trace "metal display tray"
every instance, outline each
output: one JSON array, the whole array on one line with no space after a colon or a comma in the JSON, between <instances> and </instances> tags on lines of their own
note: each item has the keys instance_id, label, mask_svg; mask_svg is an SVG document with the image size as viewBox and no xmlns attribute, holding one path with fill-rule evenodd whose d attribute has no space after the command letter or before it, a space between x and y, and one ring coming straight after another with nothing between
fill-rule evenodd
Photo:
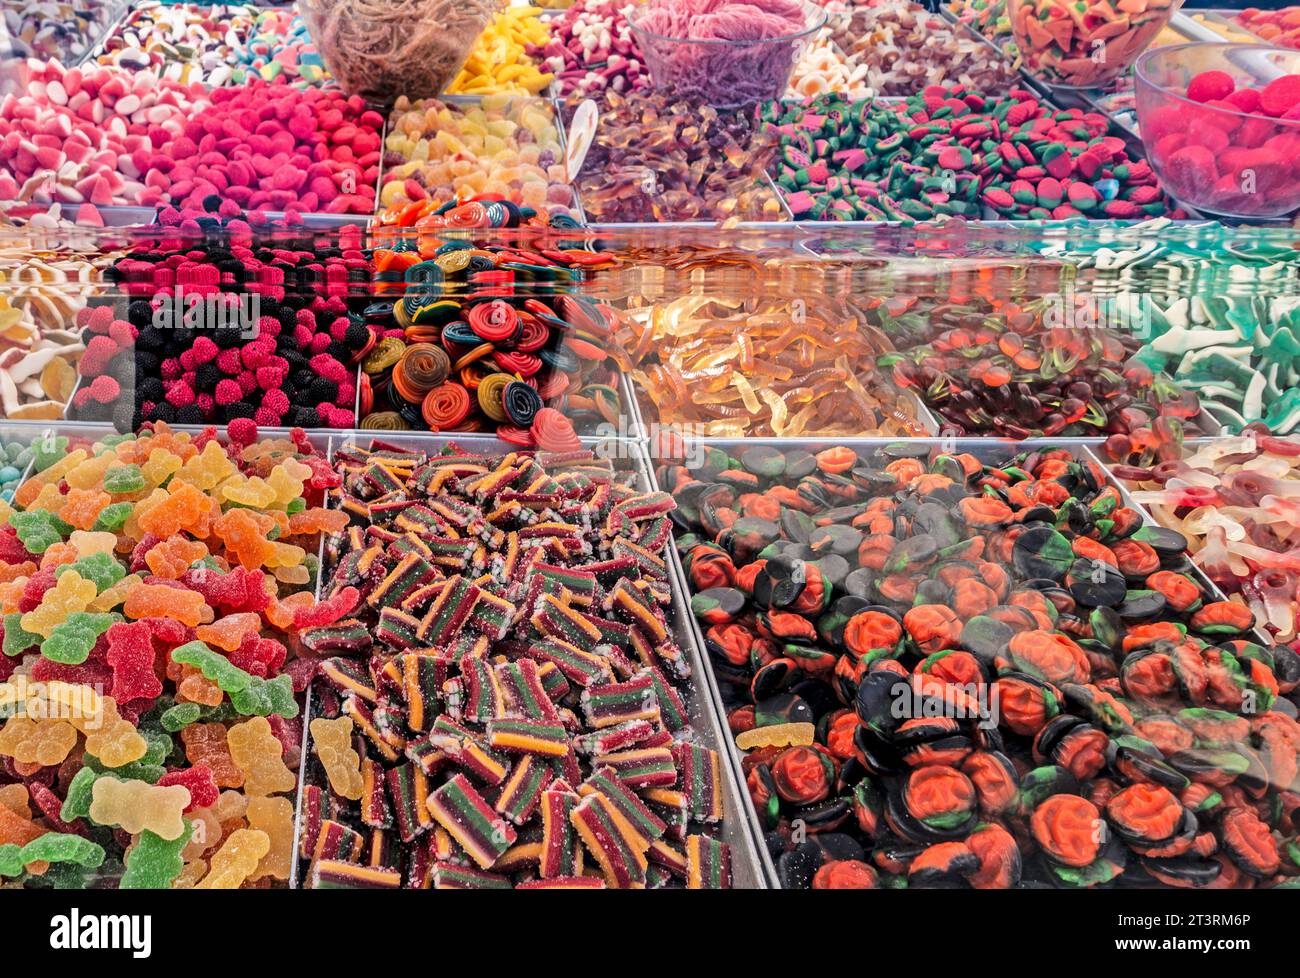
<instances>
[{"instance_id":1,"label":"metal display tray","mask_svg":"<svg viewBox=\"0 0 1300 978\"><path fill-rule=\"evenodd\" d=\"M765 888L768 882L747 823L747 800L727 758L729 739L715 698L702 645L697 645L689 606L671 544L668 549L669 577L673 595L670 623L674 637L689 659L694 680L682 689L690 715L692 740L719 753L723 778L724 817L717 837L730 847L733 888ZM410 432L355 431L328 435L326 450L328 459L342 446L368 443L373 438L414 450L435 451L453 442L472 450L491 453L517 451L519 447L482 435L435 434ZM624 439L582 439L585 447L608 453L623 470L635 473L636 484L648 491L654 484L644 451L638 442ZM295 808L295 854L301 827L302 789L309 784L320 784L318 768L310 761L309 740L313 706L310 687L304 709L302 760L299 769L298 799ZM290 885L301 888L307 867L297 857ZM325 566L322 540L322 561L317 590L317 598L331 568Z\"/></svg>"}]
</instances>

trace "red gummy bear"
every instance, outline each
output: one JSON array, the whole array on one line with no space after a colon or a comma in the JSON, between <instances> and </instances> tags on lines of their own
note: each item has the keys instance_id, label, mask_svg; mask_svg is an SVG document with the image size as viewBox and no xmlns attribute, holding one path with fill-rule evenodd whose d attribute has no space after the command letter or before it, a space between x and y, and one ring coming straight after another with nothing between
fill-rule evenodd
<instances>
[{"instance_id":1,"label":"red gummy bear","mask_svg":"<svg viewBox=\"0 0 1300 978\"><path fill-rule=\"evenodd\" d=\"M112 695L119 704L138 699L154 699L162 693L162 685L155 672L155 653L150 625L143 621L113 624L108 630L108 645L107 660L113 671Z\"/></svg>"},{"instance_id":2,"label":"red gummy bear","mask_svg":"<svg viewBox=\"0 0 1300 978\"><path fill-rule=\"evenodd\" d=\"M36 557L27 550L18 537L16 532L11 526L4 526L0 531L0 562L11 564L19 564L29 561L37 561Z\"/></svg>"},{"instance_id":3,"label":"red gummy bear","mask_svg":"<svg viewBox=\"0 0 1300 978\"><path fill-rule=\"evenodd\" d=\"M238 667L252 674L263 678L267 678L280 672L287 657L287 650L284 645L273 639L267 639L251 633L243 639L239 648L228 655L229 660Z\"/></svg>"},{"instance_id":4,"label":"red gummy bear","mask_svg":"<svg viewBox=\"0 0 1300 978\"><path fill-rule=\"evenodd\" d=\"M342 589L330 598L314 605L296 609L294 613L294 627L299 630L333 624L348 615L356 606L360 598L360 592L354 587L349 586Z\"/></svg>"},{"instance_id":5,"label":"red gummy bear","mask_svg":"<svg viewBox=\"0 0 1300 978\"><path fill-rule=\"evenodd\" d=\"M158 786L182 785L189 790L191 801L183 811L188 814L198 808L209 808L218 801L219 791L213 772L207 765L199 763L187 768L168 772L157 781Z\"/></svg>"},{"instance_id":6,"label":"red gummy bear","mask_svg":"<svg viewBox=\"0 0 1300 978\"><path fill-rule=\"evenodd\" d=\"M24 613L32 611L39 606L46 591L53 587L57 581L53 570L42 570L32 575L25 585L18 606L20 612Z\"/></svg>"}]
</instances>

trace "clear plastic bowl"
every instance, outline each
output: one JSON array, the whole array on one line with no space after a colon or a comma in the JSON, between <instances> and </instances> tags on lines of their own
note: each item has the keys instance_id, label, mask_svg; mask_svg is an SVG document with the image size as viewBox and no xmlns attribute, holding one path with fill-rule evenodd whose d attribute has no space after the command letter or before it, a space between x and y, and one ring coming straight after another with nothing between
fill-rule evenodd
<instances>
[{"instance_id":1,"label":"clear plastic bowl","mask_svg":"<svg viewBox=\"0 0 1300 978\"><path fill-rule=\"evenodd\" d=\"M1118 16L1105 21L1088 11L1081 15L1070 0L1009 0L1012 33L1027 70L1046 84L1056 88L1090 89L1107 87L1127 71L1167 25L1183 0L1121 0L1112 4Z\"/></svg>"},{"instance_id":2,"label":"clear plastic bowl","mask_svg":"<svg viewBox=\"0 0 1300 978\"><path fill-rule=\"evenodd\" d=\"M1261 87L1278 74L1300 74L1300 51L1257 45L1221 43L1193 43L1152 50L1140 58L1135 69L1135 90L1139 128L1151 166L1166 189L1179 203L1219 216L1256 219L1280 217L1300 208L1300 120L1287 120L1195 102L1184 95L1190 80L1203 71L1222 70L1233 77L1238 87Z\"/></svg>"},{"instance_id":3,"label":"clear plastic bowl","mask_svg":"<svg viewBox=\"0 0 1300 978\"><path fill-rule=\"evenodd\" d=\"M629 11L629 23L656 89L685 97L698 97L717 108L731 108L756 102L781 98L785 94L794 67L811 37L823 28L827 20L826 10L815 4L804 2L805 27L798 32L774 38L755 40L697 40L667 37L638 27L639 11Z\"/></svg>"}]
</instances>

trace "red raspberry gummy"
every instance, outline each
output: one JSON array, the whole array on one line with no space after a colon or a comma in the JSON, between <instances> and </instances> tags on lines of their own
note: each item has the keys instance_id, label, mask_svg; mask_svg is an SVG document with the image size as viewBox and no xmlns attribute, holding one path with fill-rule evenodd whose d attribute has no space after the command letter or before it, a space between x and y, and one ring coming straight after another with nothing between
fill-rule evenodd
<instances>
[{"instance_id":1,"label":"red raspberry gummy","mask_svg":"<svg viewBox=\"0 0 1300 978\"><path fill-rule=\"evenodd\" d=\"M1268 84L1260 93L1260 110L1270 116L1281 116L1300 102L1300 75L1282 75Z\"/></svg>"},{"instance_id":2,"label":"red raspberry gummy","mask_svg":"<svg viewBox=\"0 0 1300 978\"><path fill-rule=\"evenodd\" d=\"M1234 90L1236 86L1232 77L1224 71L1210 70L1198 74L1190 82L1187 89L1187 97L1193 101L1204 102L1227 98Z\"/></svg>"}]
</instances>

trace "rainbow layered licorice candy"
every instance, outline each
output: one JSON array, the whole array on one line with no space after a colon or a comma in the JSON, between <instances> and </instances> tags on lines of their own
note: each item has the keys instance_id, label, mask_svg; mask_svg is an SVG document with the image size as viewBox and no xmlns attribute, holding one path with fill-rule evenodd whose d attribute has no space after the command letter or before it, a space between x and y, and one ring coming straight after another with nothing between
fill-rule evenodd
<instances>
[{"instance_id":1,"label":"rainbow layered licorice candy","mask_svg":"<svg viewBox=\"0 0 1300 978\"><path fill-rule=\"evenodd\" d=\"M321 605L348 617L305 628L301 645L320 656L317 708L322 717L351 717L360 764L360 801L339 794L341 761L338 743L316 744L300 849L307 886L386 885L394 875L409 888L616 887L723 885L729 878L729 848L714 838L722 818L718 753L692 741L683 692L690 670L665 618L671 595L663 550L669 539L671 496L633 489L630 478L591 453L477 455L450 444L441 455L406 450L376 442L369 448L345 446L334 453L342 479L335 503L353 522L326 546L331 569Z\"/></svg>"},{"instance_id":2,"label":"rainbow layered licorice candy","mask_svg":"<svg viewBox=\"0 0 1300 978\"><path fill-rule=\"evenodd\" d=\"M159 424L132 436L110 435L96 442L41 436L32 447L34 474L17 491L0 530L0 601L3 607L3 653L0 657L0 793L0 846L22 845L21 860L2 874L22 886L156 888L286 885L293 862L293 801L301 731L298 698L315 663L296 658L301 623L330 620L338 606L316 607L313 599L321 532L338 532L347 517L323 509L325 489L341 481L297 429L290 438L226 444L211 429L194 438ZM67 849L59 840L69 833L91 849Z\"/></svg>"},{"instance_id":3,"label":"rainbow layered licorice candy","mask_svg":"<svg viewBox=\"0 0 1300 978\"><path fill-rule=\"evenodd\" d=\"M754 804L783 886L790 887L1210 886L1288 886L1300 872L1291 799L1300 767L1300 726L1295 721L1300 655L1286 645L1266 645L1246 604L1218 599L1194 568L1182 534L1145 523L1098 466L1064 450L990 451L992 462L918 443L807 451L749 442L733 454L711 447L687 464L661 464L658 482L675 495L679 547ZM702 822L718 815L714 759L676 744L678 783L641 792L668 825L675 810ZM718 878L707 840L687 845L690 886ZM1278 488L1264 472L1245 472L1243 485ZM1167 466L1198 485L1195 469ZM585 828L595 834L601 824L593 810ZM1267 465L1290 468L1289 455Z\"/></svg>"}]
</instances>

